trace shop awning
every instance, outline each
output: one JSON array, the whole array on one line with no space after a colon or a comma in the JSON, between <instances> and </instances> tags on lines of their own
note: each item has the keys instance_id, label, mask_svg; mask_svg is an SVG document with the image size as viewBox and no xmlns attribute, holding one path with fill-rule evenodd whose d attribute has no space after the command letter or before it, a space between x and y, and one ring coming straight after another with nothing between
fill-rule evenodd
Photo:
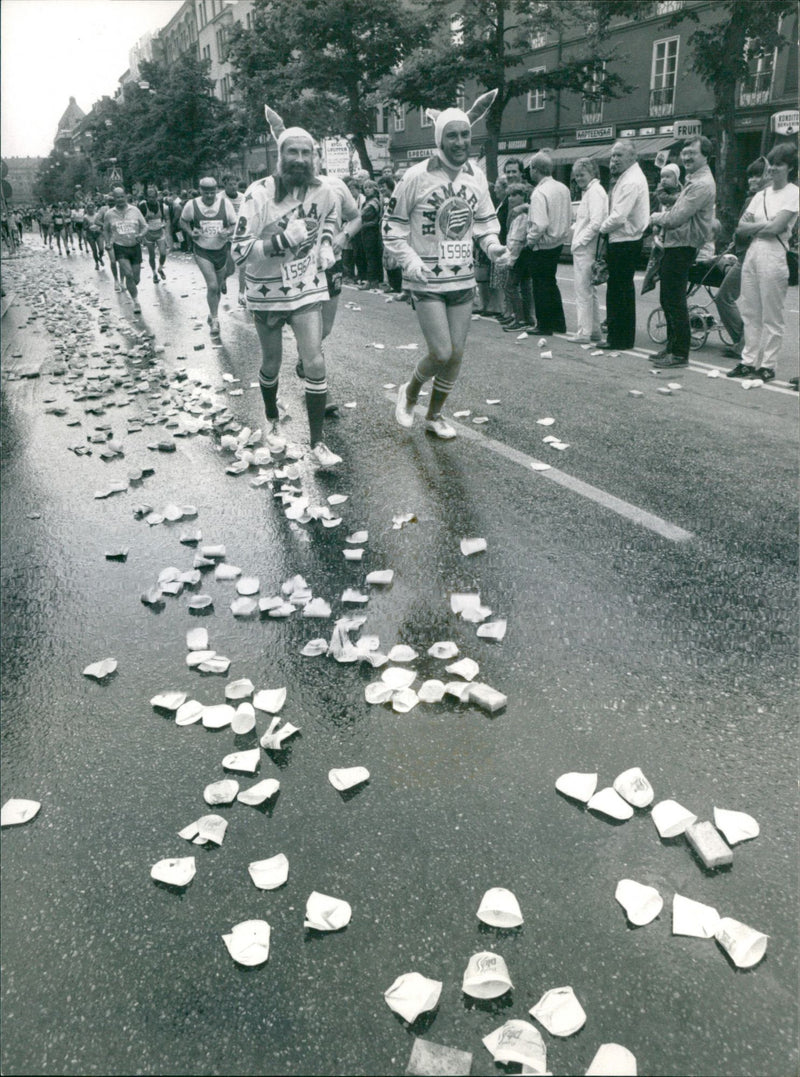
<instances>
[{"instance_id":1,"label":"shop awning","mask_svg":"<svg viewBox=\"0 0 800 1077\"><path fill-rule=\"evenodd\" d=\"M665 135L665 136L639 138L634 137L631 140L635 146L639 160L651 160L661 151L683 141L683 139ZM609 159L614 142L610 142L596 148L593 153L587 154L598 161Z\"/></svg>"},{"instance_id":2,"label":"shop awning","mask_svg":"<svg viewBox=\"0 0 800 1077\"><path fill-rule=\"evenodd\" d=\"M595 155L594 148L591 143L588 144L560 147L553 149L548 149L542 150L550 156L554 164L570 164L580 158L589 158Z\"/></svg>"}]
</instances>

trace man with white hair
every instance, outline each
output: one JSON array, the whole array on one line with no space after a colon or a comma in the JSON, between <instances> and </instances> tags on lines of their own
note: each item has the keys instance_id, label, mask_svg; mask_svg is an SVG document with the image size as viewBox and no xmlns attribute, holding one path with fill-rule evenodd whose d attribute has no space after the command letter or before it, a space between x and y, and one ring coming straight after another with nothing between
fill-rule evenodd
<instances>
[{"instance_id":1,"label":"man with white hair","mask_svg":"<svg viewBox=\"0 0 800 1077\"><path fill-rule=\"evenodd\" d=\"M467 114L459 109L427 110L435 125L435 156L409 168L394 190L384 220L384 245L403 270L403 287L409 291L427 346L427 353L418 361L409 381L399 387L395 415L398 424L407 429L413 425L414 411L422 386L433 377L433 386L427 411L426 431L446 441L456 436L455 428L442 417L442 408L458 377L471 318L475 284L472 243L474 237L492 261L507 265L511 256L498 239L500 229L484 173L470 164L471 126L487 112L496 94L496 90L479 98Z\"/></svg>"},{"instance_id":2,"label":"man with white hair","mask_svg":"<svg viewBox=\"0 0 800 1077\"><path fill-rule=\"evenodd\" d=\"M284 128L282 119L269 109L265 110L278 142L278 173L256 181L247 189L240 210L232 252L236 264L245 265L246 302L254 317L262 352L259 382L270 430L267 443L279 450L277 393L282 356L282 327L289 324L294 334L305 381L305 396L312 456L322 469L342 462L322 441L327 394L325 363L321 348L323 303L330 299L326 274L336 261L332 243L338 216L334 191L314 174L315 145L312 136L301 127Z\"/></svg>"},{"instance_id":3,"label":"man with white hair","mask_svg":"<svg viewBox=\"0 0 800 1077\"><path fill-rule=\"evenodd\" d=\"M600 226L600 234L608 237L608 277L606 299L607 340L597 346L605 350L619 350L632 348L635 344L636 322L636 300L634 284L634 274L642 250L642 239L650 218L650 201L647 180L638 164L635 146L629 139L622 139L613 144L610 160L610 172L615 181L610 193L610 212Z\"/></svg>"},{"instance_id":4,"label":"man with white hair","mask_svg":"<svg viewBox=\"0 0 800 1077\"><path fill-rule=\"evenodd\" d=\"M534 155L528 166L534 189L529 203L526 246L531 252L529 264L538 332L547 335L567 332L562 300L557 281L558 262L564 243L569 240L571 228L571 198L569 188L552 177L553 166L552 159L548 153L541 151Z\"/></svg>"}]
</instances>

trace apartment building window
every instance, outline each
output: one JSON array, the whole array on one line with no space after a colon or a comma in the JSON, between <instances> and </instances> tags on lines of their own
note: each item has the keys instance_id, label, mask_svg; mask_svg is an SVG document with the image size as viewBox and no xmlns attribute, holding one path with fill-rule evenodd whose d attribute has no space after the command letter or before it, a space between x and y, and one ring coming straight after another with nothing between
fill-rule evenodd
<instances>
[{"instance_id":1,"label":"apartment building window","mask_svg":"<svg viewBox=\"0 0 800 1077\"><path fill-rule=\"evenodd\" d=\"M426 115L426 108L422 107L424 108L420 108L420 127L422 128L431 127L433 124L432 120Z\"/></svg>"},{"instance_id":2,"label":"apartment building window","mask_svg":"<svg viewBox=\"0 0 800 1077\"><path fill-rule=\"evenodd\" d=\"M674 13L682 9L684 5L683 0L660 0L656 5L656 14L660 16Z\"/></svg>"},{"instance_id":3,"label":"apartment building window","mask_svg":"<svg viewBox=\"0 0 800 1077\"><path fill-rule=\"evenodd\" d=\"M582 98L581 105L581 125L592 125L602 122L603 114L603 101L602 96L596 96L602 88L604 80L605 60L600 67L593 68L585 86L587 91Z\"/></svg>"},{"instance_id":4,"label":"apartment building window","mask_svg":"<svg viewBox=\"0 0 800 1077\"><path fill-rule=\"evenodd\" d=\"M546 91L542 88L529 90L527 94L527 112L544 110L546 103ZM546 71L546 66L541 66L529 69L531 74L542 73Z\"/></svg>"},{"instance_id":5,"label":"apartment building window","mask_svg":"<svg viewBox=\"0 0 800 1077\"><path fill-rule=\"evenodd\" d=\"M402 106L394 110L394 122L393 124L395 132L401 132L405 131L405 106Z\"/></svg>"},{"instance_id":6,"label":"apartment building window","mask_svg":"<svg viewBox=\"0 0 800 1077\"><path fill-rule=\"evenodd\" d=\"M654 42L652 56L650 99L650 116L673 115L675 107L675 91L679 46L679 38L675 37Z\"/></svg>"},{"instance_id":7,"label":"apartment building window","mask_svg":"<svg viewBox=\"0 0 800 1077\"><path fill-rule=\"evenodd\" d=\"M748 75L740 82L739 91L739 105L745 107L764 104L770 102L773 71L774 54L756 56L750 61Z\"/></svg>"},{"instance_id":8,"label":"apartment building window","mask_svg":"<svg viewBox=\"0 0 800 1077\"><path fill-rule=\"evenodd\" d=\"M529 41L531 50L535 50L544 47L547 41L547 35L546 31L539 31L537 32L531 32Z\"/></svg>"},{"instance_id":9,"label":"apartment building window","mask_svg":"<svg viewBox=\"0 0 800 1077\"><path fill-rule=\"evenodd\" d=\"M222 27L216 32L217 54L220 63L226 63L228 56L228 36L227 27Z\"/></svg>"},{"instance_id":10,"label":"apartment building window","mask_svg":"<svg viewBox=\"0 0 800 1077\"><path fill-rule=\"evenodd\" d=\"M251 31L252 27L252 13L248 11L246 14L246 29Z\"/></svg>"},{"instance_id":11,"label":"apartment building window","mask_svg":"<svg viewBox=\"0 0 800 1077\"><path fill-rule=\"evenodd\" d=\"M202 58L211 61L211 47L212 46L208 45L203 47L202 52Z\"/></svg>"}]
</instances>

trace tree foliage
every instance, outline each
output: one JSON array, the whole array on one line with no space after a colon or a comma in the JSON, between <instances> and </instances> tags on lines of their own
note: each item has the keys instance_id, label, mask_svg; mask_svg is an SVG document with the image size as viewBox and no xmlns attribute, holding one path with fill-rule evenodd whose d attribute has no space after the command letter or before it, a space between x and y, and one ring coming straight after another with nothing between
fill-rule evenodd
<instances>
[{"instance_id":1,"label":"tree foliage","mask_svg":"<svg viewBox=\"0 0 800 1077\"><path fill-rule=\"evenodd\" d=\"M40 201L47 204L58 202L72 202L79 195L89 196L93 194L97 176L90 158L80 153L67 153L55 149L39 165L33 187L34 196Z\"/></svg>"},{"instance_id":2,"label":"tree foliage","mask_svg":"<svg viewBox=\"0 0 800 1077\"><path fill-rule=\"evenodd\" d=\"M287 125L302 125L317 137L351 134L364 167L371 170L365 140L373 131L377 86L431 31L427 4L410 0L306 0L302 5L293 0L255 0L252 31L238 26L232 32L229 56L234 68L233 79L244 100L252 134L265 132L263 105L267 103L285 118Z\"/></svg>"}]
</instances>

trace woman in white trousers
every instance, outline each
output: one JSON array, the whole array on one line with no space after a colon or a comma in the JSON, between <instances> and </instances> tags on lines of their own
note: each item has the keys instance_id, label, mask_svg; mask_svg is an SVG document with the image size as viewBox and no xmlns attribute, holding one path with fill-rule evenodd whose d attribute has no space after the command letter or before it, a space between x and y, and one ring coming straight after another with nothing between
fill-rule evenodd
<instances>
[{"instance_id":1,"label":"woman in white trousers","mask_svg":"<svg viewBox=\"0 0 800 1077\"><path fill-rule=\"evenodd\" d=\"M789 277L786 256L791 232L798 218L798 199L800 191L795 183L789 182L789 175L796 176L797 152L793 145L787 143L775 146L767 156L771 184L751 199L738 225L737 236L751 239L743 264L739 308L744 324L744 345L741 358L742 376L756 377L766 382L774 380L777 357L782 344L784 327L784 306Z\"/></svg>"},{"instance_id":2,"label":"woman in white trousers","mask_svg":"<svg viewBox=\"0 0 800 1077\"><path fill-rule=\"evenodd\" d=\"M591 270L595 257L600 225L608 214L608 197L598 178L597 166L590 158L578 158L573 165L572 178L583 192L574 227L571 246L577 317L577 331L569 338L578 343L587 343L601 340L601 322L598 288L591 283Z\"/></svg>"}]
</instances>

